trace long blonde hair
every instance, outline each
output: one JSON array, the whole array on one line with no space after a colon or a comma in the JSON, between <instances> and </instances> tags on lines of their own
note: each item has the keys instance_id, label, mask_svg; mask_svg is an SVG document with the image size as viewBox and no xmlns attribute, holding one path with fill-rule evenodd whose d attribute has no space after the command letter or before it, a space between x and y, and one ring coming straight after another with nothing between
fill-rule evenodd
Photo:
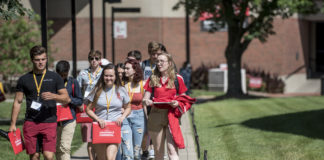
<instances>
[{"instance_id":1,"label":"long blonde hair","mask_svg":"<svg viewBox=\"0 0 324 160\"><path fill-rule=\"evenodd\" d=\"M175 87L174 82L176 77L175 66L171 54L164 52L160 54L159 55L159 56L163 55L167 57L169 65L169 68L167 70L167 75L169 78L169 80L166 88L173 88ZM159 87L163 84L160 83L161 73L158 69L157 67L156 67L153 74L151 75L150 84L149 82L150 87Z\"/></svg>"}]
</instances>

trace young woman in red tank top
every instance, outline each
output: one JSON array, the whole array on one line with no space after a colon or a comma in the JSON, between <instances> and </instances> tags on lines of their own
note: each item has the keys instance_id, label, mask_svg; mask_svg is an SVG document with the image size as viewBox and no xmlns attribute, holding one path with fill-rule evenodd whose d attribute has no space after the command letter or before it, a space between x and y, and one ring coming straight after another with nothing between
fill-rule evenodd
<instances>
[{"instance_id":1,"label":"young woman in red tank top","mask_svg":"<svg viewBox=\"0 0 324 160\"><path fill-rule=\"evenodd\" d=\"M133 159L140 159L140 151L143 137L145 132L145 128L146 106L143 106L142 101L144 92L143 85L144 87L143 77L143 73L140 65L138 61L133 59L131 59L125 62L125 75L128 79L128 83L126 83L124 87L125 87L128 93L130 98L131 109L131 114L123 121L123 125L121 130L122 132L122 142L121 146L123 151L123 159L127 157Z\"/></svg>"}]
</instances>

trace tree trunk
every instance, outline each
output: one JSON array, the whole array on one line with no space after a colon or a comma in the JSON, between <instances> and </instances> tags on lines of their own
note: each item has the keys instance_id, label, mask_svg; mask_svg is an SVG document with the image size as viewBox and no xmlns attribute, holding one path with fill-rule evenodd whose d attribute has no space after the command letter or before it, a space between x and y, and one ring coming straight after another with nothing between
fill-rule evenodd
<instances>
[{"instance_id":1,"label":"tree trunk","mask_svg":"<svg viewBox=\"0 0 324 160\"><path fill-rule=\"evenodd\" d=\"M237 32L235 32L237 28L232 28L228 30L229 34L229 39L225 54L227 62L228 70L228 89L226 95L230 97L239 97L243 96L242 86L241 79L241 58L243 53L245 49L242 48L242 44L240 42L241 37L238 36Z\"/></svg>"},{"instance_id":2,"label":"tree trunk","mask_svg":"<svg viewBox=\"0 0 324 160\"><path fill-rule=\"evenodd\" d=\"M241 79L241 53L238 48L230 51L226 51L226 56L228 68L228 85L227 96L232 97L239 97L243 95ZM230 47L235 47L236 46L232 46ZM231 46L227 46L229 47Z\"/></svg>"}]
</instances>

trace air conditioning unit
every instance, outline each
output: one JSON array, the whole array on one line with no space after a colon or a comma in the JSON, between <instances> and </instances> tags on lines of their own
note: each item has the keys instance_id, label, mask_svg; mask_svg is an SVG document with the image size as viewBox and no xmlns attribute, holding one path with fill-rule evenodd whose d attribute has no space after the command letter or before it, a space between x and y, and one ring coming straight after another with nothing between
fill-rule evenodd
<instances>
[{"instance_id":1,"label":"air conditioning unit","mask_svg":"<svg viewBox=\"0 0 324 160\"><path fill-rule=\"evenodd\" d=\"M227 92L228 84L228 70L225 70L217 68L212 68L214 69L210 69L208 73L208 89L212 91L221 91L226 93ZM246 73L245 69L241 69L241 79L242 89L243 93L246 93Z\"/></svg>"}]
</instances>

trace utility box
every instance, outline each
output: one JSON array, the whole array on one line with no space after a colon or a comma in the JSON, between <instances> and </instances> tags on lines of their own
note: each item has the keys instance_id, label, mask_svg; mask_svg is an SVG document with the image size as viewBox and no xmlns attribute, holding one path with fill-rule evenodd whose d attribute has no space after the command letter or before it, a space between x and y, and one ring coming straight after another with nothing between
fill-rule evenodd
<instances>
[{"instance_id":1,"label":"utility box","mask_svg":"<svg viewBox=\"0 0 324 160\"><path fill-rule=\"evenodd\" d=\"M217 68L213 68L208 71L208 90L215 91L227 92L228 86L228 70L221 69ZM246 93L246 73L245 69L241 69L241 81L242 89L243 93Z\"/></svg>"}]
</instances>

